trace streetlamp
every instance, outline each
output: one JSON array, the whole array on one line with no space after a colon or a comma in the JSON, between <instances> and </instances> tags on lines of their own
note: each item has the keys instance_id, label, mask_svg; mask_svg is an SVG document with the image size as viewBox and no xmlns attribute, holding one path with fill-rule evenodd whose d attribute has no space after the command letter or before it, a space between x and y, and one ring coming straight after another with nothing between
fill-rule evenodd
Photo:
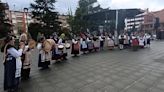
<instances>
[{"instance_id":1,"label":"streetlamp","mask_svg":"<svg viewBox=\"0 0 164 92\"><path fill-rule=\"evenodd\" d=\"M26 32L28 32L28 8L24 8L24 12L26 15Z\"/></svg>"},{"instance_id":2,"label":"streetlamp","mask_svg":"<svg viewBox=\"0 0 164 92\"><path fill-rule=\"evenodd\" d=\"M118 11L120 10L116 10L116 16L115 29L114 33L115 39L115 45L118 45Z\"/></svg>"}]
</instances>

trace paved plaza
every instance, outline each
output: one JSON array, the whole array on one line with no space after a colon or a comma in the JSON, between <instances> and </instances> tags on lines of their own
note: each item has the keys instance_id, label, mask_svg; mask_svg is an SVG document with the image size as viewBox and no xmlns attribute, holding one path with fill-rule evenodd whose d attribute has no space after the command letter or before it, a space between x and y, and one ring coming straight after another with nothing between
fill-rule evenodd
<instances>
[{"instance_id":1,"label":"paved plaza","mask_svg":"<svg viewBox=\"0 0 164 92\"><path fill-rule=\"evenodd\" d=\"M37 66L38 51L36 50L34 51L33 56L32 68L31 72L31 76L30 80L22 82L20 88L19 92L164 92L164 42L162 41L153 41L152 44L151 48L148 48L140 50L136 52L134 52L130 50L124 50L120 51L120 50L109 51L107 50L96 53L92 53L84 55L82 55L79 57L69 57L69 59L68 60L61 63L56 63L52 62L49 70L39 70ZM0 92L3 92L3 66L1 62L0 67ZM2 54L0 54L0 61L2 61Z\"/></svg>"}]
</instances>

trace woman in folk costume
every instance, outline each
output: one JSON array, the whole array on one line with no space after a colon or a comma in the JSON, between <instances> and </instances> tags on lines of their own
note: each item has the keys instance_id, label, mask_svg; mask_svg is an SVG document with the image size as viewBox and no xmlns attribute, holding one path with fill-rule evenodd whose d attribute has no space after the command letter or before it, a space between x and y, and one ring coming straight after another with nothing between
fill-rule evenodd
<instances>
[{"instance_id":1,"label":"woman in folk costume","mask_svg":"<svg viewBox=\"0 0 164 92\"><path fill-rule=\"evenodd\" d=\"M107 38L108 44L107 42L109 49L109 50L113 50L114 48L114 42L112 38L110 37Z\"/></svg>"},{"instance_id":2,"label":"woman in folk costume","mask_svg":"<svg viewBox=\"0 0 164 92\"><path fill-rule=\"evenodd\" d=\"M149 47L150 47L151 35L149 34L145 34L146 45Z\"/></svg>"},{"instance_id":3,"label":"woman in folk costume","mask_svg":"<svg viewBox=\"0 0 164 92\"><path fill-rule=\"evenodd\" d=\"M17 76L16 70L19 68L19 71L21 66L19 67L16 66L20 66L16 64L20 64L20 57L22 54L23 49L24 45L23 44L21 45L19 50L16 50L14 46L15 41L14 38L14 37L9 36L7 37L6 37L5 41L5 45L3 47L1 51L4 52L4 62L3 60L4 66L4 90L7 90L9 92L15 92L16 88L18 87L19 79L20 76Z\"/></svg>"},{"instance_id":4,"label":"woman in folk costume","mask_svg":"<svg viewBox=\"0 0 164 92\"><path fill-rule=\"evenodd\" d=\"M124 35L120 35L119 38L119 49L122 50L124 49Z\"/></svg>"},{"instance_id":5,"label":"woman in folk costume","mask_svg":"<svg viewBox=\"0 0 164 92\"><path fill-rule=\"evenodd\" d=\"M61 44L62 45L64 46L62 57L63 60L67 60L68 53L68 49L70 49L70 45L64 38Z\"/></svg>"},{"instance_id":6,"label":"woman in folk costume","mask_svg":"<svg viewBox=\"0 0 164 92\"><path fill-rule=\"evenodd\" d=\"M22 66L22 62L21 57L22 56L16 58L16 75L15 73L16 80L16 84L17 86L16 88L17 90L20 83L21 78ZM25 45L25 44L21 42L20 44L19 42L19 49L21 49L20 45L21 46ZM22 54L23 54L23 53L22 52Z\"/></svg>"},{"instance_id":7,"label":"woman in folk costume","mask_svg":"<svg viewBox=\"0 0 164 92\"><path fill-rule=\"evenodd\" d=\"M144 37L141 36L138 38L139 42L139 46L140 48L144 48Z\"/></svg>"},{"instance_id":8,"label":"woman in folk costume","mask_svg":"<svg viewBox=\"0 0 164 92\"><path fill-rule=\"evenodd\" d=\"M128 48L130 43L129 44L130 40L129 42L130 38L127 33L126 35L125 33L124 38L124 47L127 48Z\"/></svg>"},{"instance_id":9,"label":"woman in folk costume","mask_svg":"<svg viewBox=\"0 0 164 92\"><path fill-rule=\"evenodd\" d=\"M99 35L100 45L100 49L102 49L103 51L104 45L105 38L102 34L100 37Z\"/></svg>"},{"instance_id":10,"label":"woman in folk costume","mask_svg":"<svg viewBox=\"0 0 164 92\"><path fill-rule=\"evenodd\" d=\"M23 62L22 66L23 64L21 74L23 80L25 80L29 79L30 72L31 68L31 62L32 60L31 55L32 49L34 49L36 45L36 42L34 40L30 39L27 46L26 44L23 51L22 64Z\"/></svg>"},{"instance_id":11,"label":"woman in folk costume","mask_svg":"<svg viewBox=\"0 0 164 92\"><path fill-rule=\"evenodd\" d=\"M84 53L82 54L86 54L88 50L87 43L85 38L81 38L80 40L81 44L81 51Z\"/></svg>"},{"instance_id":12,"label":"woman in folk costume","mask_svg":"<svg viewBox=\"0 0 164 92\"><path fill-rule=\"evenodd\" d=\"M137 51L138 49L139 43L138 39L134 34L132 37L132 47L133 51Z\"/></svg>"},{"instance_id":13,"label":"woman in folk costume","mask_svg":"<svg viewBox=\"0 0 164 92\"><path fill-rule=\"evenodd\" d=\"M107 40L109 36L108 36L107 32L106 35L103 37L105 38L104 41L104 48L108 47L108 40Z\"/></svg>"},{"instance_id":14,"label":"woman in folk costume","mask_svg":"<svg viewBox=\"0 0 164 92\"><path fill-rule=\"evenodd\" d=\"M58 48L56 48L56 52L59 60L67 60L66 56L67 58L67 51L65 47L65 42L67 41L63 38L65 38L65 34L61 34L61 35L58 42Z\"/></svg>"},{"instance_id":15,"label":"woman in folk costume","mask_svg":"<svg viewBox=\"0 0 164 92\"><path fill-rule=\"evenodd\" d=\"M94 50L97 51L100 49L100 42L98 38L99 37L93 37Z\"/></svg>"},{"instance_id":16,"label":"woman in folk costume","mask_svg":"<svg viewBox=\"0 0 164 92\"><path fill-rule=\"evenodd\" d=\"M54 47L53 51L52 52L52 59L58 61L60 61L62 57L64 48L64 45L59 45L62 43L62 39L60 38L56 38L55 42L56 44Z\"/></svg>"},{"instance_id":17,"label":"woman in folk costume","mask_svg":"<svg viewBox=\"0 0 164 92\"><path fill-rule=\"evenodd\" d=\"M40 42L37 47L39 50L39 54L38 67L42 67L42 69L48 69L49 67L52 56L51 54L53 53L51 53L52 47L52 43L46 39L45 38L41 38Z\"/></svg>"},{"instance_id":18,"label":"woman in folk costume","mask_svg":"<svg viewBox=\"0 0 164 92\"><path fill-rule=\"evenodd\" d=\"M79 43L77 39L72 39L72 49L71 54L75 54L73 55L76 56L80 53L80 47Z\"/></svg>"},{"instance_id":19,"label":"woman in folk costume","mask_svg":"<svg viewBox=\"0 0 164 92\"><path fill-rule=\"evenodd\" d=\"M94 45L92 39L89 37L87 37L87 41L88 51L91 52L92 52L93 48L94 50Z\"/></svg>"}]
</instances>

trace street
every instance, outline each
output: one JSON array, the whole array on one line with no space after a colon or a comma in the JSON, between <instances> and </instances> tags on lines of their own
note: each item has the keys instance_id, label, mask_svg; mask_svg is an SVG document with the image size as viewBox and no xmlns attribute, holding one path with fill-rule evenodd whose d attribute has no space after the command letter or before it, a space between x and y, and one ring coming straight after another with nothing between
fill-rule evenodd
<instances>
[{"instance_id":1,"label":"street","mask_svg":"<svg viewBox=\"0 0 164 92\"><path fill-rule=\"evenodd\" d=\"M113 51L106 50L98 52L91 53L77 57L73 57L69 56L68 60L60 63L56 63L52 62L50 66L50 69L46 70L39 70L37 66L38 60L38 51L36 50L33 51L32 60L31 76L30 80L21 82L20 88L19 92L164 92L164 41L153 41L150 48L141 49L136 52L129 50L123 50L121 51L117 49ZM3 92L3 66L1 61L0 67L0 92ZM2 52L0 55L0 62L2 59Z\"/></svg>"}]
</instances>

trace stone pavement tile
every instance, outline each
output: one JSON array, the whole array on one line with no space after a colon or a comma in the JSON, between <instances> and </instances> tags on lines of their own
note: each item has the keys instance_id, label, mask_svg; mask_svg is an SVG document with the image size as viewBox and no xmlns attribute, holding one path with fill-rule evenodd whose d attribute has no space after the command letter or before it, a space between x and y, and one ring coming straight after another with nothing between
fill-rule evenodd
<instances>
[{"instance_id":1,"label":"stone pavement tile","mask_svg":"<svg viewBox=\"0 0 164 92\"><path fill-rule=\"evenodd\" d=\"M150 88L152 89L148 90L148 92L164 92L164 90L163 90L156 88Z\"/></svg>"},{"instance_id":2,"label":"stone pavement tile","mask_svg":"<svg viewBox=\"0 0 164 92\"><path fill-rule=\"evenodd\" d=\"M101 68L102 71L104 71L108 70L107 66L103 66L105 67Z\"/></svg>"},{"instance_id":3,"label":"stone pavement tile","mask_svg":"<svg viewBox=\"0 0 164 92\"><path fill-rule=\"evenodd\" d=\"M152 72L149 74L156 77L160 77L164 75L162 73Z\"/></svg>"},{"instance_id":4,"label":"stone pavement tile","mask_svg":"<svg viewBox=\"0 0 164 92\"><path fill-rule=\"evenodd\" d=\"M109 73L113 74L117 74L119 72L114 70L110 69L112 70L109 70Z\"/></svg>"},{"instance_id":5,"label":"stone pavement tile","mask_svg":"<svg viewBox=\"0 0 164 92\"><path fill-rule=\"evenodd\" d=\"M55 78L53 79L47 80L50 81L52 84L56 84L63 81L63 80L56 78L58 79Z\"/></svg>"},{"instance_id":6,"label":"stone pavement tile","mask_svg":"<svg viewBox=\"0 0 164 92\"><path fill-rule=\"evenodd\" d=\"M88 77L87 76L83 74L82 75L75 77L79 80L84 80Z\"/></svg>"},{"instance_id":7,"label":"stone pavement tile","mask_svg":"<svg viewBox=\"0 0 164 92\"><path fill-rule=\"evenodd\" d=\"M119 80L121 77L117 75L111 75L110 78L114 80Z\"/></svg>"},{"instance_id":8,"label":"stone pavement tile","mask_svg":"<svg viewBox=\"0 0 164 92\"><path fill-rule=\"evenodd\" d=\"M40 82L45 82L47 81L43 78L39 77L40 78L36 78L35 81Z\"/></svg>"},{"instance_id":9,"label":"stone pavement tile","mask_svg":"<svg viewBox=\"0 0 164 92\"><path fill-rule=\"evenodd\" d=\"M68 84L65 82L60 82L54 85L57 86L55 87L63 88L69 85L70 84Z\"/></svg>"},{"instance_id":10,"label":"stone pavement tile","mask_svg":"<svg viewBox=\"0 0 164 92\"><path fill-rule=\"evenodd\" d=\"M118 71L122 71L124 69L119 67L114 70Z\"/></svg>"},{"instance_id":11,"label":"stone pavement tile","mask_svg":"<svg viewBox=\"0 0 164 92\"><path fill-rule=\"evenodd\" d=\"M164 79L162 79L161 78L160 83L164 83Z\"/></svg>"},{"instance_id":12,"label":"stone pavement tile","mask_svg":"<svg viewBox=\"0 0 164 92\"><path fill-rule=\"evenodd\" d=\"M92 72L89 72L88 75L92 77L96 75Z\"/></svg>"},{"instance_id":13,"label":"stone pavement tile","mask_svg":"<svg viewBox=\"0 0 164 92\"><path fill-rule=\"evenodd\" d=\"M105 87L101 89L102 91L100 92L119 92L118 88L115 87L111 85L106 85Z\"/></svg>"},{"instance_id":14,"label":"stone pavement tile","mask_svg":"<svg viewBox=\"0 0 164 92\"><path fill-rule=\"evenodd\" d=\"M121 72L120 71L117 75L120 77L125 78L127 78L129 75L125 73Z\"/></svg>"},{"instance_id":15,"label":"stone pavement tile","mask_svg":"<svg viewBox=\"0 0 164 92\"><path fill-rule=\"evenodd\" d=\"M61 91L59 92L73 92L74 91L73 87L68 86L66 87L61 88Z\"/></svg>"},{"instance_id":16,"label":"stone pavement tile","mask_svg":"<svg viewBox=\"0 0 164 92\"><path fill-rule=\"evenodd\" d=\"M121 83L125 85L123 86L127 86L126 87L130 85L131 83L125 80L121 80L118 82L122 82Z\"/></svg>"},{"instance_id":17,"label":"stone pavement tile","mask_svg":"<svg viewBox=\"0 0 164 92\"><path fill-rule=\"evenodd\" d=\"M48 82L38 82L38 85L41 87L49 86L51 84Z\"/></svg>"},{"instance_id":18,"label":"stone pavement tile","mask_svg":"<svg viewBox=\"0 0 164 92\"><path fill-rule=\"evenodd\" d=\"M143 70L142 69L138 71L141 73L147 73L149 71Z\"/></svg>"},{"instance_id":19,"label":"stone pavement tile","mask_svg":"<svg viewBox=\"0 0 164 92\"><path fill-rule=\"evenodd\" d=\"M105 78L101 75L96 75L93 77L97 80L98 80Z\"/></svg>"},{"instance_id":20,"label":"stone pavement tile","mask_svg":"<svg viewBox=\"0 0 164 92\"><path fill-rule=\"evenodd\" d=\"M111 74L107 72L105 72L101 75L104 77L109 77Z\"/></svg>"},{"instance_id":21,"label":"stone pavement tile","mask_svg":"<svg viewBox=\"0 0 164 92\"><path fill-rule=\"evenodd\" d=\"M95 92L95 89L88 87L84 87L86 88L83 88L77 91L78 92Z\"/></svg>"},{"instance_id":22,"label":"stone pavement tile","mask_svg":"<svg viewBox=\"0 0 164 92\"><path fill-rule=\"evenodd\" d=\"M70 84L73 89L74 87L74 90L78 90L83 87L89 84L86 84L86 82L81 82L79 81L78 83L74 84Z\"/></svg>"},{"instance_id":23,"label":"stone pavement tile","mask_svg":"<svg viewBox=\"0 0 164 92\"><path fill-rule=\"evenodd\" d=\"M130 75L126 78L133 80L137 80L140 79L140 76Z\"/></svg>"},{"instance_id":24,"label":"stone pavement tile","mask_svg":"<svg viewBox=\"0 0 164 92\"><path fill-rule=\"evenodd\" d=\"M136 75L134 76L140 77L144 76L144 73L137 72L133 74Z\"/></svg>"},{"instance_id":25,"label":"stone pavement tile","mask_svg":"<svg viewBox=\"0 0 164 92\"><path fill-rule=\"evenodd\" d=\"M164 90L164 83L157 83L156 88L163 90Z\"/></svg>"},{"instance_id":26,"label":"stone pavement tile","mask_svg":"<svg viewBox=\"0 0 164 92\"><path fill-rule=\"evenodd\" d=\"M135 80L131 79L127 77L128 78L125 78L122 80L121 81L126 84L130 84L129 85L133 83Z\"/></svg>"},{"instance_id":27,"label":"stone pavement tile","mask_svg":"<svg viewBox=\"0 0 164 92\"><path fill-rule=\"evenodd\" d=\"M95 89L100 89L106 86L108 84L100 80L97 81L90 84L90 86L91 86Z\"/></svg>"},{"instance_id":28,"label":"stone pavement tile","mask_svg":"<svg viewBox=\"0 0 164 92\"><path fill-rule=\"evenodd\" d=\"M41 87L35 84L31 85L33 86L27 85L23 83L20 88L18 92L46 92L48 91L44 91L47 87L48 86ZM50 92L54 92L52 90L48 90ZM49 87L50 87L50 86L49 85ZM52 89L52 88L51 87L51 89Z\"/></svg>"},{"instance_id":29,"label":"stone pavement tile","mask_svg":"<svg viewBox=\"0 0 164 92\"><path fill-rule=\"evenodd\" d=\"M111 85L117 88L119 91L123 89L128 86L129 85L127 85L120 81L114 81Z\"/></svg>"},{"instance_id":30,"label":"stone pavement tile","mask_svg":"<svg viewBox=\"0 0 164 92\"><path fill-rule=\"evenodd\" d=\"M0 88L0 92L4 92L3 88Z\"/></svg>"},{"instance_id":31,"label":"stone pavement tile","mask_svg":"<svg viewBox=\"0 0 164 92\"><path fill-rule=\"evenodd\" d=\"M144 67L143 70L148 71L152 70L152 68Z\"/></svg>"},{"instance_id":32,"label":"stone pavement tile","mask_svg":"<svg viewBox=\"0 0 164 92\"><path fill-rule=\"evenodd\" d=\"M76 78L70 78L69 80L65 80L67 83L74 84L79 82L80 80ZM83 79L82 81L84 81Z\"/></svg>"},{"instance_id":33,"label":"stone pavement tile","mask_svg":"<svg viewBox=\"0 0 164 92\"><path fill-rule=\"evenodd\" d=\"M95 90L93 85L89 84L90 85L87 85L83 87L79 88L81 89L77 89L73 92L94 92Z\"/></svg>"},{"instance_id":34,"label":"stone pavement tile","mask_svg":"<svg viewBox=\"0 0 164 92\"><path fill-rule=\"evenodd\" d=\"M92 77L92 78L97 75L95 74L91 75L89 71L86 75L85 73L86 78L88 78Z\"/></svg>"},{"instance_id":35,"label":"stone pavement tile","mask_svg":"<svg viewBox=\"0 0 164 92\"><path fill-rule=\"evenodd\" d=\"M55 88L50 86L47 86L41 89L43 90L41 91L46 92L55 92Z\"/></svg>"},{"instance_id":36,"label":"stone pavement tile","mask_svg":"<svg viewBox=\"0 0 164 92\"><path fill-rule=\"evenodd\" d=\"M149 75L146 75L145 78L153 81L157 81L158 79L158 77Z\"/></svg>"},{"instance_id":37,"label":"stone pavement tile","mask_svg":"<svg viewBox=\"0 0 164 92\"><path fill-rule=\"evenodd\" d=\"M109 77L105 77L104 79L100 79L107 84L111 84L115 81L113 80Z\"/></svg>"},{"instance_id":38,"label":"stone pavement tile","mask_svg":"<svg viewBox=\"0 0 164 92\"><path fill-rule=\"evenodd\" d=\"M147 92L145 90L141 90L136 88L130 88L124 91L123 92ZM122 91L121 91L122 92Z\"/></svg>"},{"instance_id":39,"label":"stone pavement tile","mask_svg":"<svg viewBox=\"0 0 164 92\"><path fill-rule=\"evenodd\" d=\"M91 77L89 77L84 80L84 82L85 80L88 84L96 81L97 80Z\"/></svg>"},{"instance_id":40,"label":"stone pavement tile","mask_svg":"<svg viewBox=\"0 0 164 92\"><path fill-rule=\"evenodd\" d=\"M125 73L128 74L132 73L131 72L131 70L126 70L128 69L122 71Z\"/></svg>"},{"instance_id":41,"label":"stone pavement tile","mask_svg":"<svg viewBox=\"0 0 164 92\"><path fill-rule=\"evenodd\" d=\"M153 85L155 81L144 78L144 79L140 81L142 83L146 85L151 86Z\"/></svg>"},{"instance_id":42,"label":"stone pavement tile","mask_svg":"<svg viewBox=\"0 0 164 92\"><path fill-rule=\"evenodd\" d=\"M140 82L136 83L132 86L134 87L141 90L145 90L151 87L151 86L144 84Z\"/></svg>"}]
</instances>

